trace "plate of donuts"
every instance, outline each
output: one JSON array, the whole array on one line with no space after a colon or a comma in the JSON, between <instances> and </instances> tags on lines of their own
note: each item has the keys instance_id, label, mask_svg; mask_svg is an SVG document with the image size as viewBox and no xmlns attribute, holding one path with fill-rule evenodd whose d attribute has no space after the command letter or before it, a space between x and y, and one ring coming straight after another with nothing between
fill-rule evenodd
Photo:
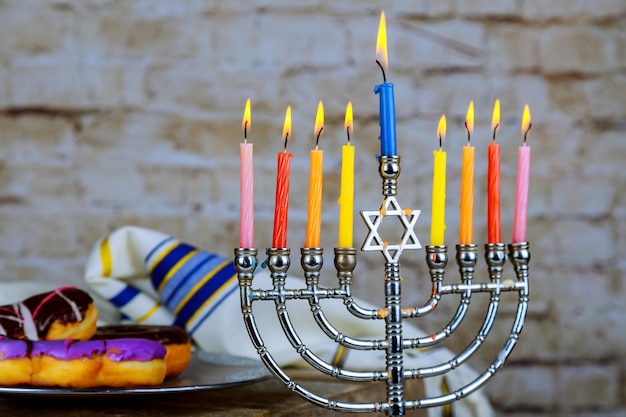
<instances>
[{"instance_id":1,"label":"plate of donuts","mask_svg":"<svg viewBox=\"0 0 626 417\"><path fill-rule=\"evenodd\" d=\"M180 375L167 379L159 385L153 386L111 387L105 387L82 389L23 385L17 386L0 386L0 395L50 397L55 397L108 396L144 395L196 391L225 388L257 382L270 377L270 373L260 361L246 358L222 354L217 354L200 351L194 351L188 366Z\"/></svg>"},{"instance_id":2,"label":"plate of donuts","mask_svg":"<svg viewBox=\"0 0 626 417\"><path fill-rule=\"evenodd\" d=\"M139 325L119 325L97 326L97 310L90 295L79 288L64 286L48 292L34 295L19 302L0 307L0 394L63 396L150 394L204 390L234 386L254 382L267 377L269 373L260 361L220 354L211 354L194 349L189 335L184 329L175 326Z\"/></svg>"}]
</instances>

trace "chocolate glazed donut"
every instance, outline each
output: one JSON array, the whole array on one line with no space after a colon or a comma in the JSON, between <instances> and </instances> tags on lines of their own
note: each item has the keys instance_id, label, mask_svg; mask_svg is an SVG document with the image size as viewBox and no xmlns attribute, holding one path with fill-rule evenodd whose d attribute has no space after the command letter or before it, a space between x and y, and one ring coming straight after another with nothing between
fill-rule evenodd
<instances>
[{"instance_id":1,"label":"chocolate glazed donut","mask_svg":"<svg viewBox=\"0 0 626 417\"><path fill-rule=\"evenodd\" d=\"M75 287L61 287L50 292L36 295L11 305L0 306L0 335L4 335L13 339L48 340L71 338L80 339L89 339L95 331L97 318L97 310L91 297L86 292Z\"/></svg>"}]
</instances>

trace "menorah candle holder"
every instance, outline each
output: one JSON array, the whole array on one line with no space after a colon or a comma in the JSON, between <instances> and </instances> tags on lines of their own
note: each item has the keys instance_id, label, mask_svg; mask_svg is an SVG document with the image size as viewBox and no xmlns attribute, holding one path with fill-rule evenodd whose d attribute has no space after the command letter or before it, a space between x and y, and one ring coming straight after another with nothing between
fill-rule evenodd
<instances>
[{"instance_id":1,"label":"menorah candle holder","mask_svg":"<svg viewBox=\"0 0 626 417\"><path fill-rule=\"evenodd\" d=\"M262 361L272 374L292 391L312 403L338 412L381 412L391 416L404 416L407 410L441 406L461 399L478 390L501 368L513 349L522 330L528 307L530 252L528 242L508 244L498 243L485 245L485 259L488 269L489 282L474 283L475 268L478 261L477 244L456 245L456 259L460 275L460 283L444 284L444 274L448 259L448 246L426 246L425 250L432 286L430 300L418 307L403 307L401 295L401 273L400 258L404 250L422 249L413 229L420 212L401 208L397 201L397 180L400 173L400 156L379 156L379 172L382 178L384 199L378 211L362 211L361 215L369 231L361 251L380 251L384 258L384 308L376 309L362 308L352 297L352 279L357 260L356 248L334 248L334 264L338 280L338 288L326 288L319 285L323 262L323 248L302 248L300 261L305 280L305 288L286 288L286 279L291 263L290 248L269 248L267 264L272 282L272 289L253 289L252 284L258 261L256 248L236 248L234 262L237 269L243 318L252 343ZM350 381L386 381L386 402L351 403L332 400L312 392L293 380L278 363L264 343L253 312L253 303L273 300L281 327L288 340L304 361L320 372L338 379ZM405 380L428 378L445 374L466 363L484 342L494 324L500 301L501 292L518 292L517 310L509 336L494 361L471 382L451 392L431 397L407 399L404 394ZM318 356L303 344L289 315L288 304L289 300L308 300L313 318L330 340L347 348L365 351L385 351L385 363L377 370L354 370L336 366ZM461 324L468 311L471 297L475 293L489 293L490 297L484 321L476 336L463 350L448 361L423 367L407 369L404 365L405 352L437 345L447 339ZM326 316L320 303L321 299L335 299L345 304L346 312L364 320L384 320L385 326L384 336L379 339L364 339L349 336L337 330ZM434 311L443 296L451 294L461 295L459 304L451 320L441 330L423 337L404 337L402 321L423 317ZM381 239L378 229L387 216L397 216L404 228L401 242L390 244ZM504 266L508 256L512 264L517 279L503 279Z\"/></svg>"}]
</instances>

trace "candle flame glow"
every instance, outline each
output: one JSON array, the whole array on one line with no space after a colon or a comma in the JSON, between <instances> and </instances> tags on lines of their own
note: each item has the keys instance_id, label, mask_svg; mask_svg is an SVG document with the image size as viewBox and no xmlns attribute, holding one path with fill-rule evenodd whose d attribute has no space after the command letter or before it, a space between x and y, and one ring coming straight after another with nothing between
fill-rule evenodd
<instances>
[{"instance_id":1,"label":"candle flame glow","mask_svg":"<svg viewBox=\"0 0 626 417\"><path fill-rule=\"evenodd\" d=\"M242 128L244 132L244 138L248 139L247 138L247 134L250 129L251 123L250 97L246 101L244 113L242 121Z\"/></svg>"},{"instance_id":2,"label":"candle flame glow","mask_svg":"<svg viewBox=\"0 0 626 417\"><path fill-rule=\"evenodd\" d=\"M496 99L494 106L492 118L492 122L491 126L495 139L495 134L500 124L500 103L499 99Z\"/></svg>"},{"instance_id":3,"label":"candle flame glow","mask_svg":"<svg viewBox=\"0 0 626 417\"><path fill-rule=\"evenodd\" d=\"M377 38L376 53L376 59L382 67L384 72L388 70L388 63L387 42L386 23L384 11L381 12Z\"/></svg>"},{"instance_id":4,"label":"candle flame glow","mask_svg":"<svg viewBox=\"0 0 626 417\"><path fill-rule=\"evenodd\" d=\"M353 133L353 116L352 103L353 102L349 101L346 107L344 125L346 131L348 136L348 141L350 137L351 136L349 135Z\"/></svg>"},{"instance_id":5,"label":"candle flame glow","mask_svg":"<svg viewBox=\"0 0 626 417\"><path fill-rule=\"evenodd\" d=\"M322 101L319 101L317 111L314 130L314 135L316 139L316 148L317 148L319 140L323 132L324 128L324 110Z\"/></svg>"},{"instance_id":6,"label":"candle flame glow","mask_svg":"<svg viewBox=\"0 0 626 417\"><path fill-rule=\"evenodd\" d=\"M474 125L474 104L472 99L469 104L466 116L465 125L468 132L468 137L469 139L469 135L473 133Z\"/></svg>"},{"instance_id":7,"label":"candle flame glow","mask_svg":"<svg viewBox=\"0 0 626 417\"><path fill-rule=\"evenodd\" d=\"M522 123L521 128L523 134L526 134L530 129L532 123L531 122L531 117L529 109L529 106L526 104L524 107L522 119Z\"/></svg>"},{"instance_id":8,"label":"candle flame glow","mask_svg":"<svg viewBox=\"0 0 626 417\"><path fill-rule=\"evenodd\" d=\"M526 137L532 126L531 116L530 113L529 106L526 104L524 107L522 119L522 133L524 137L524 144L526 144Z\"/></svg>"},{"instance_id":9,"label":"candle flame glow","mask_svg":"<svg viewBox=\"0 0 626 417\"><path fill-rule=\"evenodd\" d=\"M284 140L284 149L286 153L286 151L287 143L291 136L291 106L288 106L286 110L284 125L282 136Z\"/></svg>"},{"instance_id":10,"label":"candle flame glow","mask_svg":"<svg viewBox=\"0 0 626 417\"><path fill-rule=\"evenodd\" d=\"M446 119L445 114L441 116L441 117L438 124L437 135L440 141L444 139L445 139L446 131Z\"/></svg>"}]
</instances>

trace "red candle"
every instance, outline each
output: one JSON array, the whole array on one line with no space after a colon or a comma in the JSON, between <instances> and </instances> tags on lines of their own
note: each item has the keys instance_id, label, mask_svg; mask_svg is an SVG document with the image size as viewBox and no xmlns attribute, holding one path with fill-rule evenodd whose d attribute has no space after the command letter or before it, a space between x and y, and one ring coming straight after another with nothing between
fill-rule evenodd
<instances>
[{"instance_id":1,"label":"red candle","mask_svg":"<svg viewBox=\"0 0 626 417\"><path fill-rule=\"evenodd\" d=\"M496 142L496 132L499 126L500 116L500 103L497 99L494 108L492 122L493 136L492 143L488 145L488 175L487 179L488 197L488 211L487 215L488 231L488 243L501 243L500 204L500 146Z\"/></svg>"},{"instance_id":2,"label":"red candle","mask_svg":"<svg viewBox=\"0 0 626 417\"><path fill-rule=\"evenodd\" d=\"M277 174L276 183L276 196L272 247L277 248L286 248L288 217L289 188L290 184L289 176L290 172L290 162L293 154L287 152L287 144L291 134L291 107L287 106L283 132L284 146L284 151L278 154Z\"/></svg>"}]
</instances>

